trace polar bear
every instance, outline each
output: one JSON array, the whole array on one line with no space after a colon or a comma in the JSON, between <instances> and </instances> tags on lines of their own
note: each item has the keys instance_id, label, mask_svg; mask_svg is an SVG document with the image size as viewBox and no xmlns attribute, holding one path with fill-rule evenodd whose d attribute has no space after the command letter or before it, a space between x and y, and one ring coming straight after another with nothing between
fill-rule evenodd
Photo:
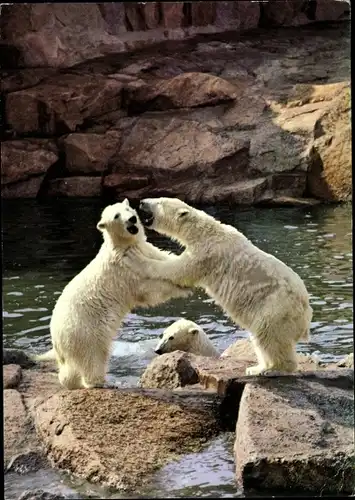
<instances>
[{"instance_id":1,"label":"polar bear","mask_svg":"<svg viewBox=\"0 0 355 500\"><path fill-rule=\"evenodd\" d=\"M301 278L283 262L258 248L234 227L222 223L203 211L193 208L179 199L162 197L142 200L138 212L144 225L175 240L186 248L181 256L172 256L167 262L159 262L153 258L146 261L145 276L168 279L182 286L191 286L202 287L223 309L228 316L242 328L250 332L253 345L258 361L257 365L247 368L246 373L250 375L259 375L274 371L294 372L297 368L296 343L300 340L308 340L312 311L307 290ZM127 265L140 267L131 260Z\"/></svg>"},{"instance_id":2,"label":"polar bear","mask_svg":"<svg viewBox=\"0 0 355 500\"><path fill-rule=\"evenodd\" d=\"M106 372L112 341L125 315L137 306L146 307L153 306L166 301L173 297L187 297L192 291L173 284L168 280L144 278L144 272L137 273L136 269L131 269L125 264L130 257L134 258L135 266L139 265L142 271L149 259L168 260L172 257L168 252L161 251L146 241L146 235L135 210L130 207L127 199L122 202L108 206L104 209L97 227L103 234L103 243L96 257L76 276L67 284L55 305L50 323L50 327L53 349L43 355L37 356L36 360L56 359L59 369L59 382L68 389L91 388L104 385Z\"/></svg>"},{"instance_id":3,"label":"polar bear","mask_svg":"<svg viewBox=\"0 0 355 500\"><path fill-rule=\"evenodd\" d=\"M161 339L154 350L156 354L163 354L179 350L202 356L213 357L219 357L219 353L203 329L193 321L184 318L176 321L167 327L161 336Z\"/></svg>"}]
</instances>

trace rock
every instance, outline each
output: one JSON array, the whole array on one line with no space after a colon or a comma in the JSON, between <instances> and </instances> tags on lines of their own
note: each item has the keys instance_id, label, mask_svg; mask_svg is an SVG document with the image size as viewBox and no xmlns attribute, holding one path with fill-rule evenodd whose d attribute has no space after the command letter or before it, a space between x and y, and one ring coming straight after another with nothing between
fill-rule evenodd
<instances>
[{"instance_id":1,"label":"rock","mask_svg":"<svg viewBox=\"0 0 355 500\"><path fill-rule=\"evenodd\" d=\"M165 354L154 358L143 373L140 379L141 387L149 388L172 389L198 384L205 389L213 390L221 396L231 393L238 395L246 383L252 382L255 378L245 375L246 368L256 363L256 357L250 341L246 339L240 339L227 348L218 359L201 356L198 356L180 351ZM329 378L328 370L335 373L345 373L344 369L338 368L333 364L324 366L315 356L298 353L299 371L289 376L297 378L303 376L312 378L314 376L321 377L322 372Z\"/></svg>"},{"instance_id":2,"label":"rock","mask_svg":"<svg viewBox=\"0 0 355 500\"><path fill-rule=\"evenodd\" d=\"M234 2L218 1L215 6L216 10L216 18L215 23L216 27L221 28L224 30L245 30L257 28L259 24L260 12L260 8L257 3L249 2Z\"/></svg>"},{"instance_id":3,"label":"rock","mask_svg":"<svg viewBox=\"0 0 355 500\"><path fill-rule=\"evenodd\" d=\"M174 389L188 385L192 385L198 383L198 377L190 361L188 354L181 351L176 351L176 352L164 354L153 359L140 378L139 385L144 388L154 389L155 388Z\"/></svg>"},{"instance_id":4,"label":"rock","mask_svg":"<svg viewBox=\"0 0 355 500\"><path fill-rule=\"evenodd\" d=\"M24 405L21 394L16 390L7 388L4 392L4 457L5 469L11 466L19 471L23 460L29 452L39 452L39 443L32 429L32 423ZM12 461L16 464L12 465Z\"/></svg>"},{"instance_id":5,"label":"rock","mask_svg":"<svg viewBox=\"0 0 355 500\"><path fill-rule=\"evenodd\" d=\"M27 356L25 352L20 350L4 348L3 351L3 365L18 365L22 368L30 368L35 366L35 362Z\"/></svg>"},{"instance_id":6,"label":"rock","mask_svg":"<svg viewBox=\"0 0 355 500\"><path fill-rule=\"evenodd\" d=\"M45 175L38 175L36 176L24 181L3 185L1 189L1 197L4 199L32 199L37 197L41 189L43 181L44 181Z\"/></svg>"},{"instance_id":7,"label":"rock","mask_svg":"<svg viewBox=\"0 0 355 500\"><path fill-rule=\"evenodd\" d=\"M48 462L39 450L37 451L30 451L13 456L7 465L6 472L14 472L18 474L26 474L32 472L36 472L42 469L50 468Z\"/></svg>"},{"instance_id":8,"label":"rock","mask_svg":"<svg viewBox=\"0 0 355 500\"><path fill-rule=\"evenodd\" d=\"M54 196L59 197L97 197L101 195L101 187L102 181L101 177L72 176L74 177L57 178L49 181L46 195L52 197Z\"/></svg>"},{"instance_id":9,"label":"rock","mask_svg":"<svg viewBox=\"0 0 355 500\"><path fill-rule=\"evenodd\" d=\"M69 471L75 476L116 489L135 489L145 482L153 471L184 453L198 451L209 438L218 434L220 427L218 420L219 409L216 396L212 394L184 393L169 394L162 391L124 390L104 390L63 391L54 395L36 407L35 419L37 432L41 438L49 458L54 466Z\"/></svg>"},{"instance_id":10,"label":"rock","mask_svg":"<svg viewBox=\"0 0 355 500\"><path fill-rule=\"evenodd\" d=\"M83 133L79 133L69 134L63 141L63 146L66 162L66 169L72 174L90 174L100 172L107 170L110 159L118 153L121 141L121 134L117 131L109 131L105 134Z\"/></svg>"},{"instance_id":11,"label":"rock","mask_svg":"<svg viewBox=\"0 0 355 500\"><path fill-rule=\"evenodd\" d=\"M337 0L317 0L316 7L316 13L315 13L317 21L337 21L350 14L350 2L345 0L341 1Z\"/></svg>"},{"instance_id":12,"label":"rock","mask_svg":"<svg viewBox=\"0 0 355 500\"><path fill-rule=\"evenodd\" d=\"M240 405L236 432L235 455L237 480L247 492L250 489L268 491L302 491L317 494L321 491L325 494L351 494L355 480L354 459L354 437L353 426L354 418L353 373L351 378L351 370L344 370L337 380L337 372L329 380L325 377L309 379L280 378L247 385L244 390ZM345 371L349 379L349 385L344 387L343 380Z\"/></svg>"},{"instance_id":13,"label":"rock","mask_svg":"<svg viewBox=\"0 0 355 500\"><path fill-rule=\"evenodd\" d=\"M35 490L28 490L22 493L18 499L19 500L63 500L67 498L74 498L73 496L69 496L60 494L55 494L41 489L37 489ZM83 498L76 495L75 495L76 500L77 498Z\"/></svg>"},{"instance_id":14,"label":"rock","mask_svg":"<svg viewBox=\"0 0 355 500\"><path fill-rule=\"evenodd\" d=\"M19 69L7 71L3 72L0 84L1 92L5 93L18 91L27 88L32 87L38 84L42 81L46 79L55 74L57 70L54 68L30 68L26 69Z\"/></svg>"},{"instance_id":15,"label":"rock","mask_svg":"<svg viewBox=\"0 0 355 500\"><path fill-rule=\"evenodd\" d=\"M26 180L33 176L37 176L41 174L45 174L49 168L58 160L58 152L54 141L42 139L23 139L25 140L3 141L1 147L1 181L2 185Z\"/></svg>"},{"instance_id":16,"label":"rock","mask_svg":"<svg viewBox=\"0 0 355 500\"><path fill-rule=\"evenodd\" d=\"M28 67L67 67L86 59L94 58L111 51L121 52L124 48L124 44L119 37L110 35L106 30L107 25L102 17L98 4L93 3L86 5L68 3L60 6L53 4L42 5L36 4L3 6L1 23L2 39L19 50L24 63Z\"/></svg>"},{"instance_id":17,"label":"rock","mask_svg":"<svg viewBox=\"0 0 355 500\"><path fill-rule=\"evenodd\" d=\"M146 176L149 172L150 184L147 190L152 196L167 196L170 190L172 196L181 196L187 201L206 201L206 189L215 190L215 186L225 187L235 183L245 175L244 169L247 164L249 141L244 137L240 137L238 131L230 130L222 131L210 128L206 125L196 121L165 117L151 118L142 117L135 121L134 125L122 129L123 143L119 153L119 164L115 165L112 173L126 175L132 172L137 176ZM145 192L128 192L127 195L133 199L144 196ZM168 175L169 185L166 181Z\"/></svg>"},{"instance_id":18,"label":"rock","mask_svg":"<svg viewBox=\"0 0 355 500\"><path fill-rule=\"evenodd\" d=\"M171 3L166 2L162 2L161 6L162 8L162 16L163 26L169 29L180 28L183 24L183 20L184 16L183 11L183 4L175 2Z\"/></svg>"},{"instance_id":19,"label":"rock","mask_svg":"<svg viewBox=\"0 0 355 500\"><path fill-rule=\"evenodd\" d=\"M75 131L85 123L88 124L94 118L119 109L121 104L122 83L116 80L97 75L63 74L54 78L49 78L44 82L34 87L7 94L5 105L7 121L10 127L19 134L26 134L59 135ZM23 114L23 109L28 110Z\"/></svg>"},{"instance_id":20,"label":"rock","mask_svg":"<svg viewBox=\"0 0 355 500\"><path fill-rule=\"evenodd\" d=\"M205 26L214 24L216 7L216 2L212 1L207 1L202 3L201 2L191 3L191 22L193 26Z\"/></svg>"},{"instance_id":21,"label":"rock","mask_svg":"<svg viewBox=\"0 0 355 500\"><path fill-rule=\"evenodd\" d=\"M238 96L237 87L221 78L202 73L193 72L191 73L185 73L168 80L163 80L155 84L141 87L132 91L128 101L129 110L134 113L150 110L164 110L176 108L204 106L217 104L233 100Z\"/></svg>"},{"instance_id":22,"label":"rock","mask_svg":"<svg viewBox=\"0 0 355 500\"><path fill-rule=\"evenodd\" d=\"M270 0L270 1L264 4L262 10L261 9L262 14L260 22L262 26L288 26L294 23L294 19L301 11L305 3L303 0L291 0L286 3L282 5L282 8L280 8L280 3L274 0ZM304 22L307 23L307 19L305 16Z\"/></svg>"},{"instance_id":23,"label":"rock","mask_svg":"<svg viewBox=\"0 0 355 500\"><path fill-rule=\"evenodd\" d=\"M13 364L8 364L3 366L3 389L13 389L17 387L21 379L22 373L21 368L19 365Z\"/></svg>"},{"instance_id":24,"label":"rock","mask_svg":"<svg viewBox=\"0 0 355 500\"><path fill-rule=\"evenodd\" d=\"M307 188L310 195L323 200L330 201L350 201L352 198L351 135L350 112L350 88L342 90L341 94L330 104L327 111L317 122L317 128L318 132L310 152L310 167Z\"/></svg>"}]
</instances>

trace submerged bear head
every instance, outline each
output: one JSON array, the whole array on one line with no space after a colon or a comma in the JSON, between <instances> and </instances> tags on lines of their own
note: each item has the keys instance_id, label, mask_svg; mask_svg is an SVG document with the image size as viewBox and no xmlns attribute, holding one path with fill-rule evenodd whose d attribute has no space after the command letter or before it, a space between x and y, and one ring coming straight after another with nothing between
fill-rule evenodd
<instances>
[{"instance_id":1,"label":"submerged bear head","mask_svg":"<svg viewBox=\"0 0 355 500\"><path fill-rule=\"evenodd\" d=\"M111 236L115 236L115 239L130 240L141 236L145 237L144 233L144 229L135 210L129 205L129 201L126 199L121 203L117 203L106 207L103 211L100 220L97 225L97 229L104 233L106 232Z\"/></svg>"},{"instance_id":2,"label":"submerged bear head","mask_svg":"<svg viewBox=\"0 0 355 500\"><path fill-rule=\"evenodd\" d=\"M166 328L161 336L161 339L154 350L159 355L179 350L186 352L194 352L194 347L200 330L203 332L197 324L187 319L180 319Z\"/></svg>"}]
</instances>

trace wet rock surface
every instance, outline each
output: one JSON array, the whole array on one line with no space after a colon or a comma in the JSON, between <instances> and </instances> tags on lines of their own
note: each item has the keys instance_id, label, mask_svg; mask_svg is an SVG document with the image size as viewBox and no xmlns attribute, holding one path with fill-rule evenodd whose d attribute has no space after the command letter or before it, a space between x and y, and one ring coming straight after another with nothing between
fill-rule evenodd
<instances>
[{"instance_id":1,"label":"wet rock surface","mask_svg":"<svg viewBox=\"0 0 355 500\"><path fill-rule=\"evenodd\" d=\"M299 200L316 198L325 201L346 201L352 198L350 151L350 40L348 23L338 23L300 27L279 28L277 32L259 28L255 32L200 35L190 40L169 40L163 44L122 54L118 51L90 60L83 59L69 68L24 68L2 70L2 86L5 96L6 123L2 153L6 167L2 176L3 197L104 196L111 199L177 196L191 203L270 204L300 205ZM224 13L232 7L231 17L253 25L253 10L239 2L238 6L213 6L202 15L196 6L193 15L203 28L211 15L227 23ZM285 26L306 15L296 1L291 10L277 8L270 2L262 10L271 25ZM56 24L64 15L39 6L13 6L24 9L34 25L42 17ZM151 5L131 9L126 21L137 28L146 14L150 25L154 25L157 11ZM168 20L182 8L178 4L165 4L163 12ZM106 9L90 4L94 19L107 14ZM68 22L71 7L66 7L63 23ZM86 13L79 25L89 20ZM33 159L25 165L22 158ZM34 147L34 139L43 143Z\"/></svg>"},{"instance_id":2,"label":"wet rock surface","mask_svg":"<svg viewBox=\"0 0 355 500\"><path fill-rule=\"evenodd\" d=\"M89 391L59 392L35 408L36 429L44 444L52 464L59 468L71 471L76 476L117 489L131 489L142 485L149 475L158 468L185 452L197 450L220 430L214 407L216 395L193 394L186 397L181 393L172 396L148 391L103 390Z\"/></svg>"}]
</instances>

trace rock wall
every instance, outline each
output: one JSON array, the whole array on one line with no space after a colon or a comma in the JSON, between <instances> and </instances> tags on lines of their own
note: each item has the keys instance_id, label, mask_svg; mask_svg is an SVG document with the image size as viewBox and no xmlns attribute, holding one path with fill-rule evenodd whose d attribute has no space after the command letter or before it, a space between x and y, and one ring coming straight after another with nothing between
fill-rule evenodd
<instances>
[{"instance_id":1,"label":"rock wall","mask_svg":"<svg viewBox=\"0 0 355 500\"><path fill-rule=\"evenodd\" d=\"M88 59L114 52L130 51L165 40L180 40L201 33L216 33L231 30L243 31L263 26L297 26L316 21L336 21L347 16L349 11L348 1L330 0L289 0L281 3L277 0L271 0L267 3L246 1L222 2L209 1L201 2L152 2L146 3L130 2L35 4L2 6L0 25L3 40L1 50L8 65L21 65L25 67L66 67Z\"/></svg>"},{"instance_id":2,"label":"rock wall","mask_svg":"<svg viewBox=\"0 0 355 500\"><path fill-rule=\"evenodd\" d=\"M278 3L232 2L177 3L34 4L3 6L1 19L3 38L1 54L6 63L0 73L4 120L1 154L2 198L24 198L71 196L105 196L114 200L126 196L133 200L149 196L178 196L190 203L254 204L259 203L294 203L296 198L315 197L321 200L340 201L351 199L350 84L350 34L348 21L308 25L312 19L326 20L343 18L349 8L347 2L295 1ZM198 32L205 33L185 40Z\"/></svg>"}]
</instances>

